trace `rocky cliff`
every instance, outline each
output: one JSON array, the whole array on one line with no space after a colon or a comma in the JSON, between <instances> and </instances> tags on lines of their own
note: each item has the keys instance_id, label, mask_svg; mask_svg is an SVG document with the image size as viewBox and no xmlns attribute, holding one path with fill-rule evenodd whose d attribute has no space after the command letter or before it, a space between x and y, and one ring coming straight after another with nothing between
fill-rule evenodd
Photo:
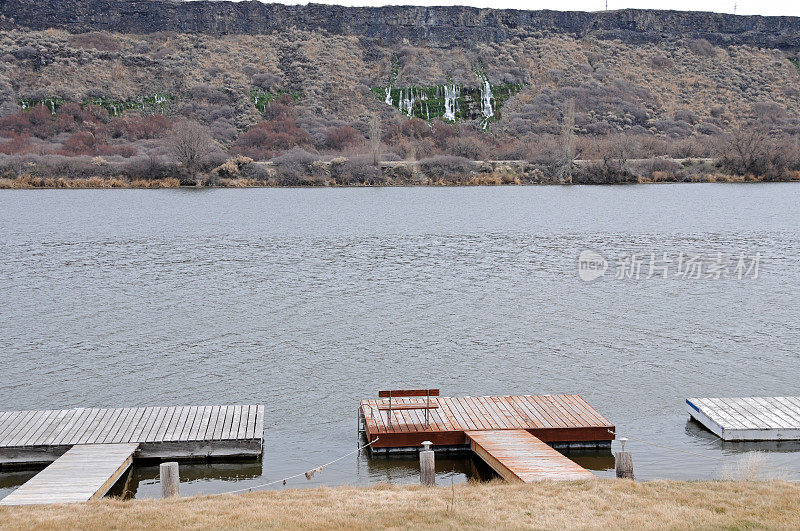
<instances>
[{"instance_id":1,"label":"rocky cliff","mask_svg":"<svg viewBox=\"0 0 800 531\"><path fill-rule=\"evenodd\" d=\"M463 45L472 42L503 41L511 38L533 36L542 32L620 40L627 43L636 43L689 38L703 38L717 45L739 44L782 49L800 49L800 17L739 16L711 13L644 10L625 10L587 13L582 12L534 11L480 9L461 7L421 7L395 6L375 8L358 8L314 4L294 6L256 2L229 2L150 0L0 0L0 28L57 29L77 32L104 30L125 33L147 33L169 31L218 35L231 34L266 34L290 28L369 37L388 43L404 41L440 46Z\"/></svg>"}]
</instances>

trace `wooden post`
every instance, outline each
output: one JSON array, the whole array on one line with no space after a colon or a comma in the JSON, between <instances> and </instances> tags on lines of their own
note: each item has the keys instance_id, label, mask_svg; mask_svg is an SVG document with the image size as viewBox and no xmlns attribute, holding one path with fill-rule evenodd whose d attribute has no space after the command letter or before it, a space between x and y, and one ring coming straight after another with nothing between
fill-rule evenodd
<instances>
[{"instance_id":1,"label":"wooden post","mask_svg":"<svg viewBox=\"0 0 800 531\"><path fill-rule=\"evenodd\" d=\"M621 450L615 454L616 472L616 477L619 478L629 479L634 480L634 471L631 453L625 451L625 443L628 438L620 438L621 446Z\"/></svg>"},{"instance_id":2,"label":"wooden post","mask_svg":"<svg viewBox=\"0 0 800 531\"><path fill-rule=\"evenodd\" d=\"M179 466L177 462L165 462L160 464L159 470L160 474L160 479L162 494L162 498L176 497L180 496L179 489Z\"/></svg>"},{"instance_id":3,"label":"wooden post","mask_svg":"<svg viewBox=\"0 0 800 531\"><path fill-rule=\"evenodd\" d=\"M420 483L424 486L435 486L435 463L434 452L431 448L432 443L429 441L424 441L422 444L423 448L420 452Z\"/></svg>"}]
</instances>

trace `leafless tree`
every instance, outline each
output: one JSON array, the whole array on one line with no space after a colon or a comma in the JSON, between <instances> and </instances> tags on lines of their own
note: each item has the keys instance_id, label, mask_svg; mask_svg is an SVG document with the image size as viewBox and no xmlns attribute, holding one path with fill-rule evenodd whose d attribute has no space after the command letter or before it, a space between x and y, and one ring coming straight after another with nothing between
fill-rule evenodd
<instances>
[{"instance_id":1,"label":"leafless tree","mask_svg":"<svg viewBox=\"0 0 800 531\"><path fill-rule=\"evenodd\" d=\"M777 168L783 166L778 148L770 140L767 128L751 125L739 125L728 135L723 150L721 161L724 168L736 175L747 175L762 176L772 173Z\"/></svg>"},{"instance_id":2,"label":"leafless tree","mask_svg":"<svg viewBox=\"0 0 800 531\"><path fill-rule=\"evenodd\" d=\"M575 154L574 135L575 113L575 107L574 100L570 99L565 102L562 121L561 135L560 140L562 151L557 172L558 181L563 184L572 182L572 177Z\"/></svg>"},{"instance_id":3,"label":"leafless tree","mask_svg":"<svg viewBox=\"0 0 800 531\"><path fill-rule=\"evenodd\" d=\"M199 170L214 149L214 141L206 128L199 123L189 120L184 120L174 125L169 144L172 154L183 167L190 178L194 180L197 186L201 186L203 182Z\"/></svg>"},{"instance_id":4,"label":"leafless tree","mask_svg":"<svg viewBox=\"0 0 800 531\"><path fill-rule=\"evenodd\" d=\"M369 126L369 144L374 166L378 165L380 161L381 151L381 129L380 120L377 116L373 116L370 121Z\"/></svg>"}]
</instances>

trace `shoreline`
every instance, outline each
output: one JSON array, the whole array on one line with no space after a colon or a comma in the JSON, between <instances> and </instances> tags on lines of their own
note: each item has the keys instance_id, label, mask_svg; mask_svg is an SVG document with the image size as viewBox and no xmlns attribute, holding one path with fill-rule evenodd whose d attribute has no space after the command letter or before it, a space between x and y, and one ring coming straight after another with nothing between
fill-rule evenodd
<instances>
[{"instance_id":1,"label":"shoreline","mask_svg":"<svg viewBox=\"0 0 800 531\"><path fill-rule=\"evenodd\" d=\"M115 528L120 529L199 527L206 528L301 527L324 528L384 528L397 526L445 529L462 528L511 528L528 527L554 529L573 528L740 528L745 527L800 528L800 485L784 481L757 482L753 481L654 481L638 483L628 480L597 480L578 482L549 482L515 485L495 481L425 488L413 485L377 485L366 487L317 487L305 489L274 490L234 495L217 495L161 500L120 500L107 498L93 502L68 505L0 507L0 528L17 529Z\"/></svg>"},{"instance_id":2,"label":"shoreline","mask_svg":"<svg viewBox=\"0 0 800 531\"><path fill-rule=\"evenodd\" d=\"M800 171L789 171L781 175L744 175L724 173L714 159L633 159L614 164L597 160L576 160L570 176L558 178L556 171L547 165L520 160L495 160L473 161L451 157L444 157L414 161L384 161L375 165L354 159L336 158L307 165L285 167L273 162L256 162L245 157L236 157L217 167L199 172L193 177L176 173L151 178L131 176L108 164L98 166L97 171L73 176L62 175L56 168L38 168L36 172L12 173L0 178L0 189L98 189L121 188L143 189L162 188L323 188L424 186L433 187L451 186L614 185L669 183L697 183L800 182Z\"/></svg>"},{"instance_id":3,"label":"shoreline","mask_svg":"<svg viewBox=\"0 0 800 531\"><path fill-rule=\"evenodd\" d=\"M789 179L771 179L749 176L710 176L710 178L687 180L651 180L641 179L635 182L600 183L514 182L503 183L485 182L435 182L417 183L409 182L369 184L345 184L329 183L316 185L306 184L293 185L269 184L262 181L209 184L201 186L168 182L157 180L145 184L123 181L119 179L94 179L88 183L82 179L60 179L54 183L50 178L40 183L33 183L27 180L0 178L0 190L93 190L128 189L141 190L174 189L291 189L404 188L493 187L562 187L585 186L625 186L671 184L745 184L768 183L800 183L800 176Z\"/></svg>"}]
</instances>

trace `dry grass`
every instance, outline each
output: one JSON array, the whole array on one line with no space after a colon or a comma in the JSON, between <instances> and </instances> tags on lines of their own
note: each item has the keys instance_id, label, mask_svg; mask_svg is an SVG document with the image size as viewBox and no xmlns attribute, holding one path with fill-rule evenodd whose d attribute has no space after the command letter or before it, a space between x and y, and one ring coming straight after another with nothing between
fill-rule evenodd
<instances>
[{"instance_id":1,"label":"dry grass","mask_svg":"<svg viewBox=\"0 0 800 531\"><path fill-rule=\"evenodd\" d=\"M174 188L180 186L180 181L175 178L169 178L149 180L135 180L131 181L125 178L107 177L72 178L41 178L25 174L14 178L0 178L0 189L25 189L48 188L67 188L71 189L104 188Z\"/></svg>"},{"instance_id":2,"label":"dry grass","mask_svg":"<svg viewBox=\"0 0 800 531\"><path fill-rule=\"evenodd\" d=\"M345 528L549 528L772 528L795 529L800 527L800 486L786 482L671 482L661 481L638 483L627 481L599 480L590 482L513 485L501 483L470 484L444 488L425 489L413 486L377 486L369 488L337 487L262 492L247 495L191 498L163 501L156 500L122 501L110 500L67 506L0 508L0 527L19 529L111 528L122 529L160 528L243 528L262 527Z\"/></svg>"}]
</instances>

